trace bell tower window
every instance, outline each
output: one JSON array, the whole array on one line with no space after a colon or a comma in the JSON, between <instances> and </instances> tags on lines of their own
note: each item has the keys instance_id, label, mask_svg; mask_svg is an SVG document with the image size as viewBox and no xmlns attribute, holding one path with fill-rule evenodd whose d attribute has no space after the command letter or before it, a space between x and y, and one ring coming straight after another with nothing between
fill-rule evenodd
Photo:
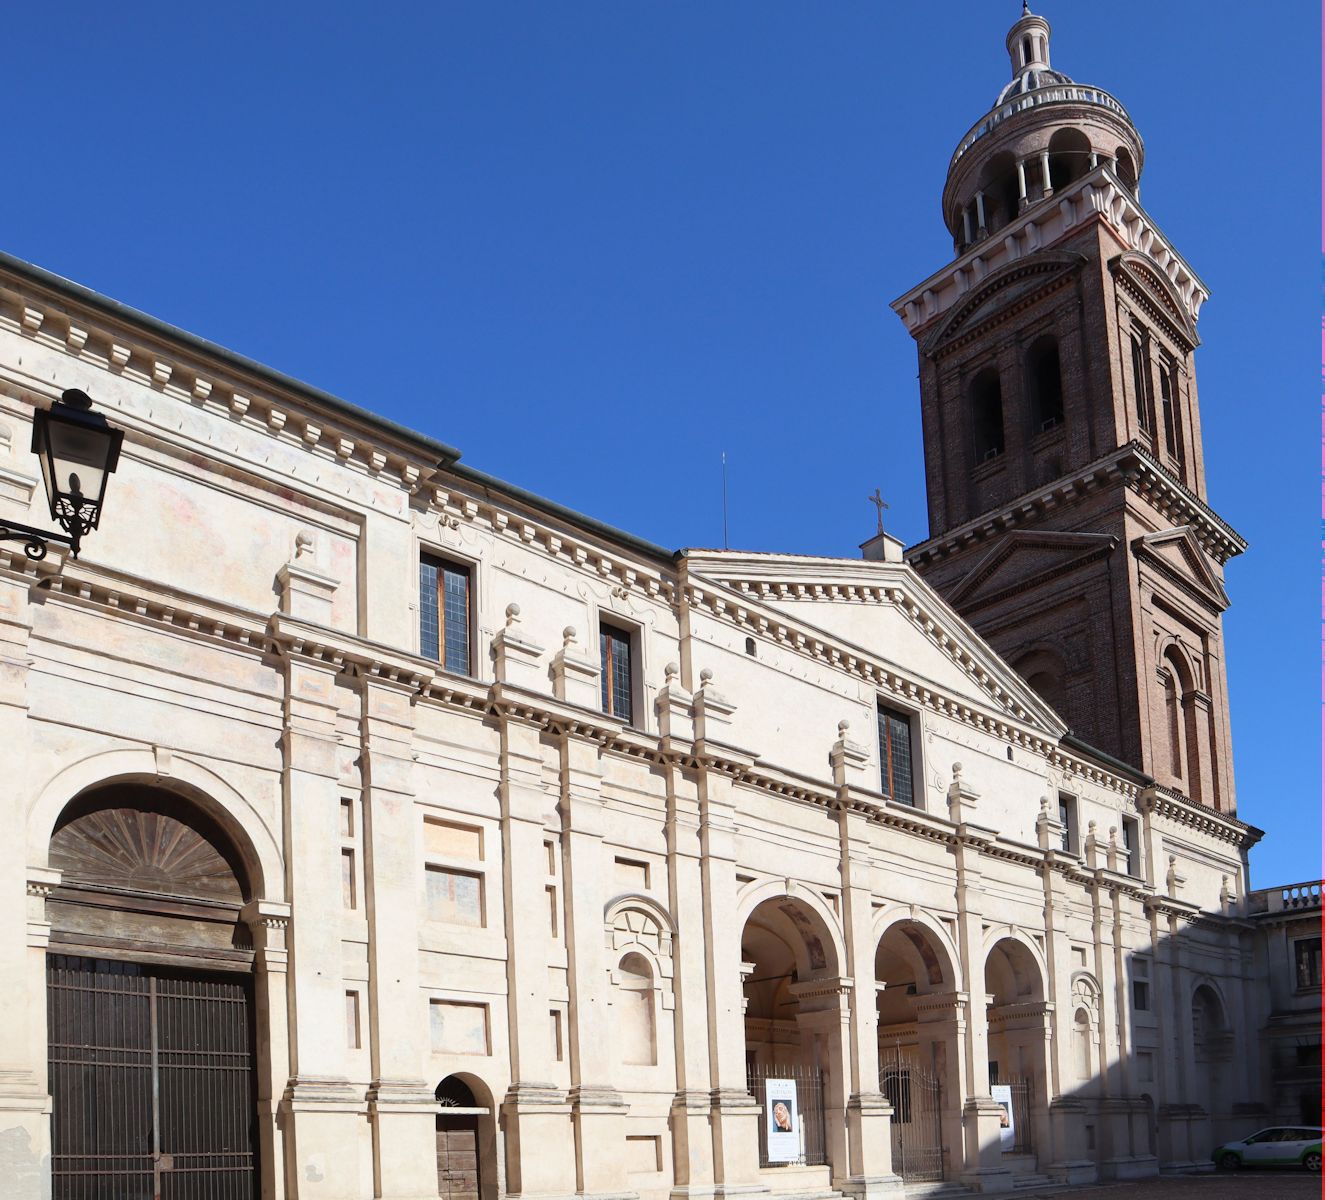
<instances>
[{"instance_id":1,"label":"bell tower window","mask_svg":"<svg viewBox=\"0 0 1325 1200\"><path fill-rule=\"evenodd\" d=\"M1005 442L1001 385L997 371L992 368L985 368L974 378L971 388L971 409L974 439L975 460L977 464L992 460L1004 452Z\"/></svg>"},{"instance_id":2,"label":"bell tower window","mask_svg":"<svg viewBox=\"0 0 1325 1200\"><path fill-rule=\"evenodd\" d=\"M1137 420L1140 431L1148 436L1152 433L1152 424L1150 412L1151 394L1146 345L1143 334L1134 328L1130 337L1133 384Z\"/></svg>"},{"instance_id":3,"label":"bell tower window","mask_svg":"<svg viewBox=\"0 0 1325 1200\"><path fill-rule=\"evenodd\" d=\"M1032 432L1036 434L1050 430L1061 424L1064 418L1064 405L1059 350L1057 340L1048 334L1033 342L1027 357L1028 375L1031 396Z\"/></svg>"},{"instance_id":4,"label":"bell tower window","mask_svg":"<svg viewBox=\"0 0 1325 1200\"><path fill-rule=\"evenodd\" d=\"M1177 391L1176 365L1168 355L1161 355L1159 367L1159 376L1161 403L1164 424L1165 446L1171 457L1180 464L1185 458L1183 438L1176 401Z\"/></svg>"}]
</instances>

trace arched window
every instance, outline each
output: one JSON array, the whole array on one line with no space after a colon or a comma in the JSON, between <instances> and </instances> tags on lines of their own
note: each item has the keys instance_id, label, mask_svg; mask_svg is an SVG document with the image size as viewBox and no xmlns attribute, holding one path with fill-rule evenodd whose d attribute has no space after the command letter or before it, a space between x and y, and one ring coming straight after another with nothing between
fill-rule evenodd
<instances>
[{"instance_id":1,"label":"arched window","mask_svg":"<svg viewBox=\"0 0 1325 1200\"><path fill-rule=\"evenodd\" d=\"M1005 226L1017 217L1019 210L1019 186L1015 159L1011 153L1005 151L994 155L985 166L981 175L981 188L985 213L985 225L987 232L992 233Z\"/></svg>"},{"instance_id":2,"label":"arched window","mask_svg":"<svg viewBox=\"0 0 1325 1200\"><path fill-rule=\"evenodd\" d=\"M1151 392L1148 350L1144 333L1139 327L1134 326L1130 335L1134 398L1138 427L1145 435L1150 435L1153 427L1151 412Z\"/></svg>"},{"instance_id":3,"label":"arched window","mask_svg":"<svg viewBox=\"0 0 1325 1200\"><path fill-rule=\"evenodd\" d=\"M1064 407L1060 359L1057 339L1050 335L1039 337L1031 346L1027 358L1027 372L1030 395L1033 433L1045 432L1061 424L1064 419Z\"/></svg>"},{"instance_id":4,"label":"arched window","mask_svg":"<svg viewBox=\"0 0 1325 1200\"><path fill-rule=\"evenodd\" d=\"M1165 445L1169 454L1180 464L1184 461L1184 442L1177 402L1177 370L1175 361L1166 353L1161 353L1158 368L1161 404L1164 426Z\"/></svg>"},{"instance_id":5,"label":"arched window","mask_svg":"<svg viewBox=\"0 0 1325 1200\"><path fill-rule=\"evenodd\" d=\"M975 458L977 465L1004 453L1005 445L1002 398L1000 381L997 371L992 368L987 368L979 373L972 382L970 394Z\"/></svg>"},{"instance_id":6,"label":"arched window","mask_svg":"<svg viewBox=\"0 0 1325 1200\"><path fill-rule=\"evenodd\" d=\"M1086 1008L1078 1008L1074 1014L1073 1035L1073 1055L1076 1078L1083 1080L1090 1079L1092 1075L1090 1018Z\"/></svg>"},{"instance_id":7,"label":"arched window","mask_svg":"<svg viewBox=\"0 0 1325 1200\"><path fill-rule=\"evenodd\" d=\"M1128 190L1135 193L1137 181L1137 172L1130 153L1125 147L1120 147L1117 152L1116 159L1116 175Z\"/></svg>"},{"instance_id":8,"label":"arched window","mask_svg":"<svg viewBox=\"0 0 1325 1200\"><path fill-rule=\"evenodd\" d=\"M1196 706L1195 681L1191 669L1176 646L1170 645L1164 654L1161 679L1164 687L1170 746L1170 766L1176 780L1182 782L1190 799L1200 802L1202 790L1199 749L1200 721Z\"/></svg>"},{"instance_id":9,"label":"arched window","mask_svg":"<svg viewBox=\"0 0 1325 1200\"><path fill-rule=\"evenodd\" d=\"M1032 42L1031 37L1027 36L1022 39L1022 46L1023 66L1029 64L1033 59Z\"/></svg>"},{"instance_id":10,"label":"arched window","mask_svg":"<svg viewBox=\"0 0 1325 1200\"><path fill-rule=\"evenodd\" d=\"M1049 141L1050 177L1051 185L1056 192L1065 188L1090 171L1091 146L1088 137L1078 129L1064 128L1056 131Z\"/></svg>"},{"instance_id":11,"label":"arched window","mask_svg":"<svg viewBox=\"0 0 1325 1200\"><path fill-rule=\"evenodd\" d=\"M1064 679L1066 668L1062 659L1050 650L1040 649L1032 652L1016 662L1015 669L1044 700L1061 715L1065 713L1067 697Z\"/></svg>"},{"instance_id":12,"label":"arched window","mask_svg":"<svg viewBox=\"0 0 1325 1200\"><path fill-rule=\"evenodd\" d=\"M755 640L752 636L745 639L745 653L750 656L757 656L757 648Z\"/></svg>"},{"instance_id":13,"label":"arched window","mask_svg":"<svg viewBox=\"0 0 1325 1200\"><path fill-rule=\"evenodd\" d=\"M618 969L618 985L615 1000L618 1013L617 1026L618 1044L621 1062L631 1065L656 1065L657 1053L654 1006L654 984L652 966L644 955L632 952L622 957Z\"/></svg>"}]
</instances>

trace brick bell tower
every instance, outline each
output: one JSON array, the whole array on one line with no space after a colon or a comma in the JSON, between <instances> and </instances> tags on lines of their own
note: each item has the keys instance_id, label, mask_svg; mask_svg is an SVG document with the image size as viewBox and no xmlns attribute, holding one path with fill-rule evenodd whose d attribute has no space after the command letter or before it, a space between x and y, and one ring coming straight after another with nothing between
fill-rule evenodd
<instances>
[{"instance_id":1,"label":"brick bell tower","mask_svg":"<svg viewBox=\"0 0 1325 1200\"><path fill-rule=\"evenodd\" d=\"M1025 9L1006 37L1013 75L990 109L957 144L942 193L943 216L955 247L952 261L892 304L918 345L930 537L907 552L908 560L1061 715L1076 735L1198 802L1232 813L1235 804L1222 634L1224 564L1247 545L1207 504L1194 360L1198 314L1208 291L1140 203L1143 141L1122 105L1106 91L1074 82L1050 65L1050 23Z\"/></svg>"}]
</instances>

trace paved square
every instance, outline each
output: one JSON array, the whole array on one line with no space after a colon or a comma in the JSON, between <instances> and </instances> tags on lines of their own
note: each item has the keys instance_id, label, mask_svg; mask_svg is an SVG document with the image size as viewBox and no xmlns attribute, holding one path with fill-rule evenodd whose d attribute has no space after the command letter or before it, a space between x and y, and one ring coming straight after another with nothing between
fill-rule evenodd
<instances>
[{"instance_id":1,"label":"paved square","mask_svg":"<svg viewBox=\"0 0 1325 1200\"><path fill-rule=\"evenodd\" d=\"M1086 1200L1185 1200L1254 1200L1305 1200L1321 1196L1321 1177L1300 1171L1274 1171L1215 1173L1123 1183L1060 1189L1030 1193L1026 1198L1077 1195Z\"/></svg>"}]
</instances>

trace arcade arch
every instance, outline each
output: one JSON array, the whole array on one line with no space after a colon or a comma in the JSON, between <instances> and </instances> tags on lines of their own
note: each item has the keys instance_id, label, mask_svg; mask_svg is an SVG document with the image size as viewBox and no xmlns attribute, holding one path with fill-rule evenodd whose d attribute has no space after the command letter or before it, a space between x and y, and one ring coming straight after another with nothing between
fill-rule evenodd
<instances>
[{"instance_id":1,"label":"arcade arch","mask_svg":"<svg viewBox=\"0 0 1325 1200\"><path fill-rule=\"evenodd\" d=\"M829 921L808 898L779 894L757 902L743 924L741 939L748 1086L766 1111L760 1126L760 1162L766 1166L779 1160L769 1154L765 1079L795 1080L800 1120L799 1136L801 1164L832 1166L834 1176L847 1173L844 1108L849 1085L843 1041L846 1034L839 937Z\"/></svg>"}]
</instances>

